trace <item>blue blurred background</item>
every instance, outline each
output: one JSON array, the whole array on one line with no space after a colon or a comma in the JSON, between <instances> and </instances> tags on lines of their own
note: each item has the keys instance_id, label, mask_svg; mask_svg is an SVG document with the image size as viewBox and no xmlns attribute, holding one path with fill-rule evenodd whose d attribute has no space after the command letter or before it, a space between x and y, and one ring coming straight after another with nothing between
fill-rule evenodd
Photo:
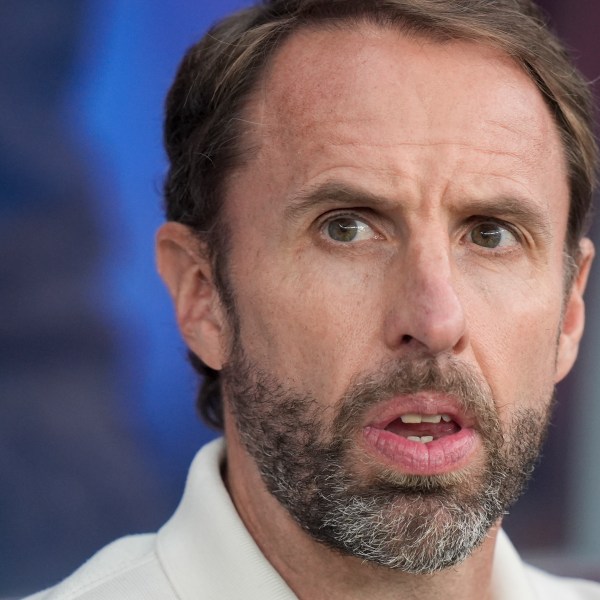
<instances>
[{"instance_id":1,"label":"blue blurred background","mask_svg":"<svg viewBox=\"0 0 600 600\"><path fill-rule=\"evenodd\" d=\"M125 534L154 530L170 516L180 496L189 462L197 449L214 435L197 420L194 408L196 380L185 360L185 349L176 331L169 300L154 270L153 233L162 220L160 188L166 165L161 145L162 102L182 53L220 16L249 3L243 0L4 0L0 5L0 305L0 573L0 596L20 595L57 582L108 541ZM595 518L600 489L600 437L595 433L600 424L600 319L595 313L600 301L600 271L596 267L588 297L588 331L578 368L559 389L560 404L543 463L529 492L507 520L508 531L521 549L539 563L595 576L600 554L600 519ZM588 78L600 76L600 5L594 0L542 2Z\"/></svg>"}]
</instances>

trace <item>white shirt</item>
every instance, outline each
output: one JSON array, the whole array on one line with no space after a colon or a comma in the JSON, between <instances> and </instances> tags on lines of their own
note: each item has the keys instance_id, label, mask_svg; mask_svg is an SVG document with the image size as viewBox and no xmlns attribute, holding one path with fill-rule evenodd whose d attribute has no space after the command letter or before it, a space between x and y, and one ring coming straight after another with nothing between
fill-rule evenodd
<instances>
[{"instance_id":1,"label":"white shirt","mask_svg":"<svg viewBox=\"0 0 600 600\"><path fill-rule=\"evenodd\" d=\"M136 535L120 539L101 550L73 574L57 586L30 597L26 600L224 600L242 598L246 600L294 600L296 596L264 556L244 526L223 483L220 471L225 449L223 440L217 440L204 447L193 460L182 501L172 518L155 534ZM494 600L600 600L600 584L578 580L558 578L542 572L523 563L503 531L498 536L493 569L492 584Z\"/></svg>"}]
</instances>

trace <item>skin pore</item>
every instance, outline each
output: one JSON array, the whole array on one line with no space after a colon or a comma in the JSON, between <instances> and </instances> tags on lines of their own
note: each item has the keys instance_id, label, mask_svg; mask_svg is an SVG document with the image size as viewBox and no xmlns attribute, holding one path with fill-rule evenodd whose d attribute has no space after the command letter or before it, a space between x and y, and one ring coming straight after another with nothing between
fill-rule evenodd
<instances>
[{"instance_id":1,"label":"skin pore","mask_svg":"<svg viewBox=\"0 0 600 600\"><path fill-rule=\"evenodd\" d=\"M460 364L489 390L487 404L507 440L526 410L544 416L551 401L554 386L573 366L583 326L583 291L593 251L590 241L582 241L579 274L565 302L563 254L569 195L562 146L551 115L535 86L511 60L484 46L461 42L441 44L366 25L347 30L309 30L294 34L277 53L247 112L259 144L257 153L229 182L225 212L231 238L227 277L235 297L239 347L254 369L309 401L323 437L332 431L341 401L353 381L375 379L390 365L431 361L445 369ZM239 514L263 552L299 598L440 598L457 589L465 600L488 598L497 524L464 562L425 576L381 567L330 549L303 530L268 489L242 435L246 421L226 383L233 356L231 320L220 305L210 269L191 234L172 222L164 226L158 237L159 268L174 297L180 326L190 348L211 367L225 370L227 462L226 482ZM361 483L381 475L426 477L424 463L388 455L365 434L394 413L448 411L469 430L469 448L458 460L443 452L432 478L457 476L459 493L485 473L490 452L483 418L450 393L427 387L419 392L398 391L374 400L345 433L345 468Z\"/></svg>"}]
</instances>

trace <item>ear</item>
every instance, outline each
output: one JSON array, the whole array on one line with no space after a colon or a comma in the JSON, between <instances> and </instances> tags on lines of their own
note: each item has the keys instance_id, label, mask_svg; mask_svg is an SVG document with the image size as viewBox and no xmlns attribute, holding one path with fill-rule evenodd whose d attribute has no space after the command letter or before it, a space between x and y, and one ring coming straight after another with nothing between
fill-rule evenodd
<instances>
[{"instance_id":1,"label":"ear","mask_svg":"<svg viewBox=\"0 0 600 600\"><path fill-rule=\"evenodd\" d=\"M585 307L583 297L588 277L595 252L593 243L587 237L580 241L580 251L577 263L577 271L571 288L566 299L558 346L555 379L556 384L570 372L578 353L579 345L583 333L585 321Z\"/></svg>"},{"instance_id":2,"label":"ear","mask_svg":"<svg viewBox=\"0 0 600 600\"><path fill-rule=\"evenodd\" d=\"M172 298L180 331L188 346L205 364L216 370L221 369L224 361L224 337L226 320L214 282L210 262L206 257L205 249L191 230L180 223L168 222L161 226L156 235L156 257L158 270Z\"/></svg>"}]
</instances>

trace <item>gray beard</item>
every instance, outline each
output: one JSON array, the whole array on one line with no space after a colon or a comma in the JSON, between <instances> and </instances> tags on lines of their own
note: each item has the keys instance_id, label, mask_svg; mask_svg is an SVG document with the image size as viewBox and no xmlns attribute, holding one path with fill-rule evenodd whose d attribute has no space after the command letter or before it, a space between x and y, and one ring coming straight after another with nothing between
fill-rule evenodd
<instances>
[{"instance_id":1,"label":"gray beard","mask_svg":"<svg viewBox=\"0 0 600 600\"><path fill-rule=\"evenodd\" d=\"M231 360L222 372L223 390L245 448L255 461L268 490L311 537L334 550L381 566L415 574L433 573L462 562L482 543L492 525L502 517L522 492L538 458L548 425L552 399L534 403L539 409L522 409L515 414L505 435L497 415L490 387L462 363L452 360L445 362L443 368L434 360L405 360L386 365L378 372L355 379L333 409L322 408L316 400L257 368L245 356L238 343ZM353 457L355 442L362 429L365 411L395 395L410 394L428 390L450 393L458 399L464 410L475 416L478 432L483 441L487 463L478 469L433 476L404 475L380 465L376 473L358 475L353 465L361 462L361 456Z\"/></svg>"}]
</instances>

